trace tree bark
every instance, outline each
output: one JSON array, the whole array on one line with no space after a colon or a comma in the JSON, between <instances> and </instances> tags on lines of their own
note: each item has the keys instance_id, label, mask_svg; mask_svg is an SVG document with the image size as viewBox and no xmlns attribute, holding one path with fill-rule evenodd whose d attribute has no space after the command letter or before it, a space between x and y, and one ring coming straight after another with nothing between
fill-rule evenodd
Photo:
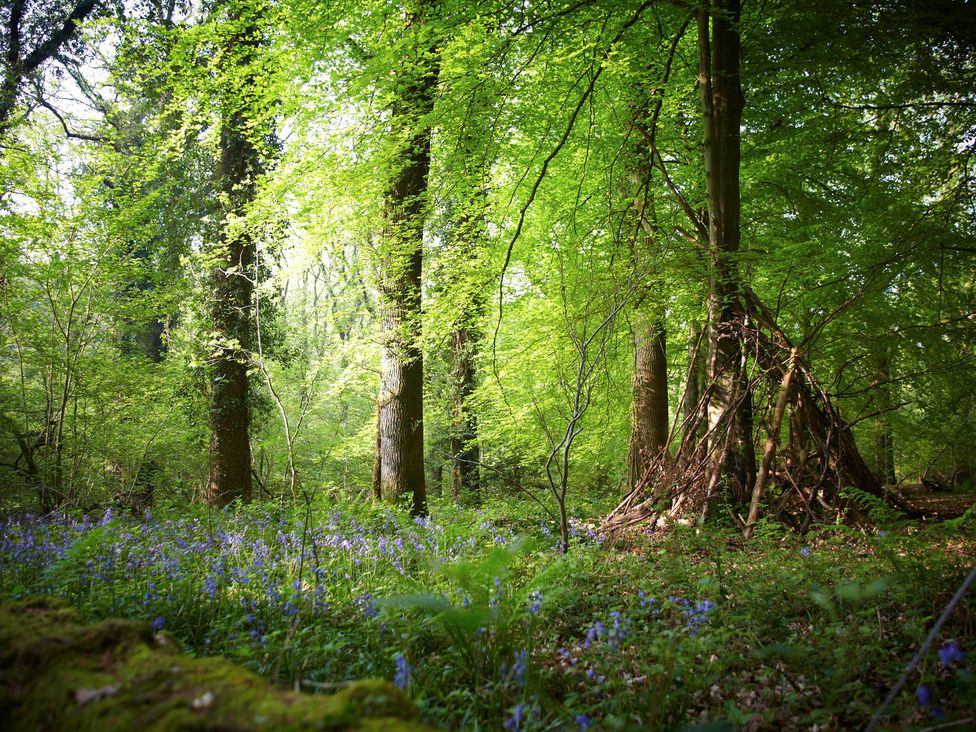
<instances>
[{"instance_id":1,"label":"tree bark","mask_svg":"<svg viewBox=\"0 0 976 732\"><path fill-rule=\"evenodd\" d=\"M748 408L751 400L743 369L742 334L745 324L740 317L741 285L737 259L740 246L740 127L744 104L740 76L739 0L718 0L706 11L699 11L699 83L704 124L704 161L711 268L709 294L709 360L708 379L711 389L708 412L712 459L725 460L719 469L732 485L734 494L742 497L752 484L755 462ZM725 441L730 441L729 449L725 449Z\"/></svg>"},{"instance_id":2,"label":"tree bark","mask_svg":"<svg viewBox=\"0 0 976 732\"><path fill-rule=\"evenodd\" d=\"M428 3L420 2L407 13L406 32L415 39L414 58L405 58L396 79L397 94L391 108L391 135L403 140L394 159L395 168L385 196L385 229L381 257L382 344L379 435L380 485L383 500L398 503L403 496L410 496L412 515L424 515L427 511L424 459L423 399L423 363L419 340L421 328L421 307L422 249L427 182L430 164L430 123L428 118L433 106L438 67L435 51L422 41Z\"/></svg>"},{"instance_id":3,"label":"tree bark","mask_svg":"<svg viewBox=\"0 0 976 732\"><path fill-rule=\"evenodd\" d=\"M634 363L632 381L632 410L629 467L629 482L631 488L635 487L643 478L649 467L662 457L666 451L669 429L666 347L666 335L664 327L660 320L649 318L640 313L634 327L633 342Z\"/></svg>"},{"instance_id":4,"label":"tree bark","mask_svg":"<svg viewBox=\"0 0 976 732\"><path fill-rule=\"evenodd\" d=\"M451 442L452 466L452 495L459 504L465 497L477 503L480 497L480 448L477 431L477 417L469 402L476 386L474 357L476 352L476 336L466 322L461 322L452 333L452 369L451 373L452 419Z\"/></svg>"},{"instance_id":5,"label":"tree bark","mask_svg":"<svg viewBox=\"0 0 976 732\"><path fill-rule=\"evenodd\" d=\"M698 423L698 411L703 392L703 361L704 347L701 323L697 321L690 322L687 349L687 371L686 384L682 400L683 442L694 442L700 427Z\"/></svg>"},{"instance_id":6,"label":"tree bark","mask_svg":"<svg viewBox=\"0 0 976 732\"><path fill-rule=\"evenodd\" d=\"M223 40L224 72L238 77L222 101L220 139L219 178L224 217L213 276L212 326L215 343L212 361L212 389L210 407L210 472L207 495L211 505L224 506L236 499L250 500L252 492L251 453L249 438L250 410L248 395L248 348L253 330L252 285L251 275L255 259L255 244L252 233L240 223L255 195L256 179L261 172L260 153L254 127L256 97L259 83L257 63L262 34L259 24L260 8L246 8L237 2L228 3L228 35Z\"/></svg>"}]
</instances>

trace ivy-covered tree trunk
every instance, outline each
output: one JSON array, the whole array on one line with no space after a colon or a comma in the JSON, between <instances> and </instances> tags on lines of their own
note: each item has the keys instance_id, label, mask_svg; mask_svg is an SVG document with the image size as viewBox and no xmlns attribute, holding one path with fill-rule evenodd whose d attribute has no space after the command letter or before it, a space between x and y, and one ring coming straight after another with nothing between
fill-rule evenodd
<instances>
[{"instance_id":1,"label":"ivy-covered tree trunk","mask_svg":"<svg viewBox=\"0 0 976 732\"><path fill-rule=\"evenodd\" d=\"M381 251L382 348L379 429L379 474L380 490L384 500L397 503L403 496L411 496L411 510L414 515L425 515L427 510L424 462L423 393L423 363L420 345L421 307L422 250L428 174L430 165L430 124L428 119L433 107L438 65L436 55L425 39L427 3L421 1L407 11L406 34L413 44L396 75L396 94L391 107L391 136L398 141L391 179L385 195L385 229Z\"/></svg>"},{"instance_id":2,"label":"ivy-covered tree trunk","mask_svg":"<svg viewBox=\"0 0 976 732\"><path fill-rule=\"evenodd\" d=\"M633 336L632 413L629 452L629 481L631 489L640 482L649 468L664 455L667 445L669 427L667 366L666 355L666 334L663 324L656 318L649 317L647 313L638 311Z\"/></svg>"},{"instance_id":3,"label":"ivy-covered tree trunk","mask_svg":"<svg viewBox=\"0 0 976 732\"><path fill-rule=\"evenodd\" d=\"M720 461L719 470L731 481L736 495L745 496L752 485L755 472L755 457L748 411L748 385L744 378L744 361L741 343L745 324L741 316L741 286L738 259L740 244L740 127L744 104L740 76L739 0L718 0L705 11L699 11L698 24L699 63L699 83L704 125L704 160L711 267L708 308L709 322L709 352L708 379L710 390L708 422L712 460Z\"/></svg>"},{"instance_id":4,"label":"ivy-covered tree trunk","mask_svg":"<svg viewBox=\"0 0 976 732\"><path fill-rule=\"evenodd\" d=\"M224 4L227 15L222 47L223 61L221 70L226 76L225 92L221 101L219 183L224 217L214 263L211 314L214 343L211 363L210 442L210 471L207 499L214 505L223 506L236 499L250 500L252 492L251 468L248 352L254 321L252 302L255 243L252 234L242 222L248 206L254 199L256 180L262 169L255 122L258 87L258 51L261 40L260 9L235 1Z\"/></svg>"}]
</instances>

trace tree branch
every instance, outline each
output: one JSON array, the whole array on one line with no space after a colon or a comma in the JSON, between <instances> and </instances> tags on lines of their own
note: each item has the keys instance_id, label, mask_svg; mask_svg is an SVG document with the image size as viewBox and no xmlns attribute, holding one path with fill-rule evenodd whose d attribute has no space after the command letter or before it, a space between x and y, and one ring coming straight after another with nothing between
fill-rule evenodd
<instances>
[{"instance_id":1,"label":"tree branch","mask_svg":"<svg viewBox=\"0 0 976 732\"><path fill-rule=\"evenodd\" d=\"M66 136L71 139L77 139L92 142L104 142L107 140L103 136L77 132L72 132L69 128L65 119L52 105L42 98L39 103L41 107L45 108L53 114L60 123Z\"/></svg>"}]
</instances>

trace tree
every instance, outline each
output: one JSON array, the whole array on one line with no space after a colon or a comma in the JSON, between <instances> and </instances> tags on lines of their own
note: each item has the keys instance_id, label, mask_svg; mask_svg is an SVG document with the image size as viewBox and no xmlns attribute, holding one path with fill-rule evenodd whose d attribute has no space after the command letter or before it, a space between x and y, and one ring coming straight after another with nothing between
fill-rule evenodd
<instances>
[{"instance_id":1,"label":"tree","mask_svg":"<svg viewBox=\"0 0 976 732\"><path fill-rule=\"evenodd\" d=\"M378 473L381 494L386 501L397 502L403 496L411 496L411 510L414 515L424 515L427 510L424 464L423 403L423 358L419 342L422 302L423 238L430 157L430 115L433 109L438 72L437 50L432 38L428 17L434 6L425 0L419 0L405 8L404 36L402 65L396 71L390 106L389 135L393 142L392 172L384 198L384 227L381 257L382 357L378 423Z\"/></svg>"},{"instance_id":2,"label":"tree","mask_svg":"<svg viewBox=\"0 0 976 732\"><path fill-rule=\"evenodd\" d=\"M255 235L246 222L247 208L254 199L258 179L263 169L261 142L266 133L268 111L259 107L264 101L258 90L261 83L259 54L267 8L262 3L252 4L236 0L230 0L217 8L225 14L219 27L220 69L224 86L220 97L219 176L223 218L219 243L214 252L212 319L214 346L211 365L209 502L222 506L236 499L250 500L252 490L251 469L249 383L249 349L254 328L253 303L253 269L255 265Z\"/></svg>"},{"instance_id":3,"label":"tree","mask_svg":"<svg viewBox=\"0 0 976 732\"><path fill-rule=\"evenodd\" d=\"M43 0L12 0L6 8L5 31L0 42L0 48L3 52L3 71L0 80L0 139L4 138L12 125L19 94L25 81L32 76L48 61L55 57L64 46L75 37L78 25L91 16L99 5L100 0L79 0L66 6L58 0L47 2Z\"/></svg>"}]
</instances>

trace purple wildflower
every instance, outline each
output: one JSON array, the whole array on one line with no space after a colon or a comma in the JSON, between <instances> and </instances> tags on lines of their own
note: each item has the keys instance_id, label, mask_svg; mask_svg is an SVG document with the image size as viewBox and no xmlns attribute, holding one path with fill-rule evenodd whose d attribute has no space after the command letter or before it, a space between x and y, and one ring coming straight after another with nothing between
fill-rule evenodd
<instances>
[{"instance_id":1,"label":"purple wildflower","mask_svg":"<svg viewBox=\"0 0 976 732\"><path fill-rule=\"evenodd\" d=\"M394 684L403 692L409 685L411 680L413 668L402 654L398 653L395 656L396 671L393 680Z\"/></svg>"},{"instance_id":2,"label":"purple wildflower","mask_svg":"<svg viewBox=\"0 0 976 732\"><path fill-rule=\"evenodd\" d=\"M504 728L513 732L516 732L522 729L522 724L526 721L527 712L531 710L530 705L523 703L519 703L514 708L512 716L504 723Z\"/></svg>"},{"instance_id":3,"label":"purple wildflower","mask_svg":"<svg viewBox=\"0 0 976 732\"><path fill-rule=\"evenodd\" d=\"M943 668L947 668L957 663L961 663L965 658L966 654L962 651L957 642L954 641L943 646L938 652L938 657Z\"/></svg>"},{"instance_id":4,"label":"purple wildflower","mask_svg":"<svg viewBox=\"0 0 976 732\"><path fill-rule=\"evenodd\" d=\"M916 695L919 705L924 707L929 705L931 702L931 693L929 688L925 684L917 686Z\"/></svg>"}]
</instances>

